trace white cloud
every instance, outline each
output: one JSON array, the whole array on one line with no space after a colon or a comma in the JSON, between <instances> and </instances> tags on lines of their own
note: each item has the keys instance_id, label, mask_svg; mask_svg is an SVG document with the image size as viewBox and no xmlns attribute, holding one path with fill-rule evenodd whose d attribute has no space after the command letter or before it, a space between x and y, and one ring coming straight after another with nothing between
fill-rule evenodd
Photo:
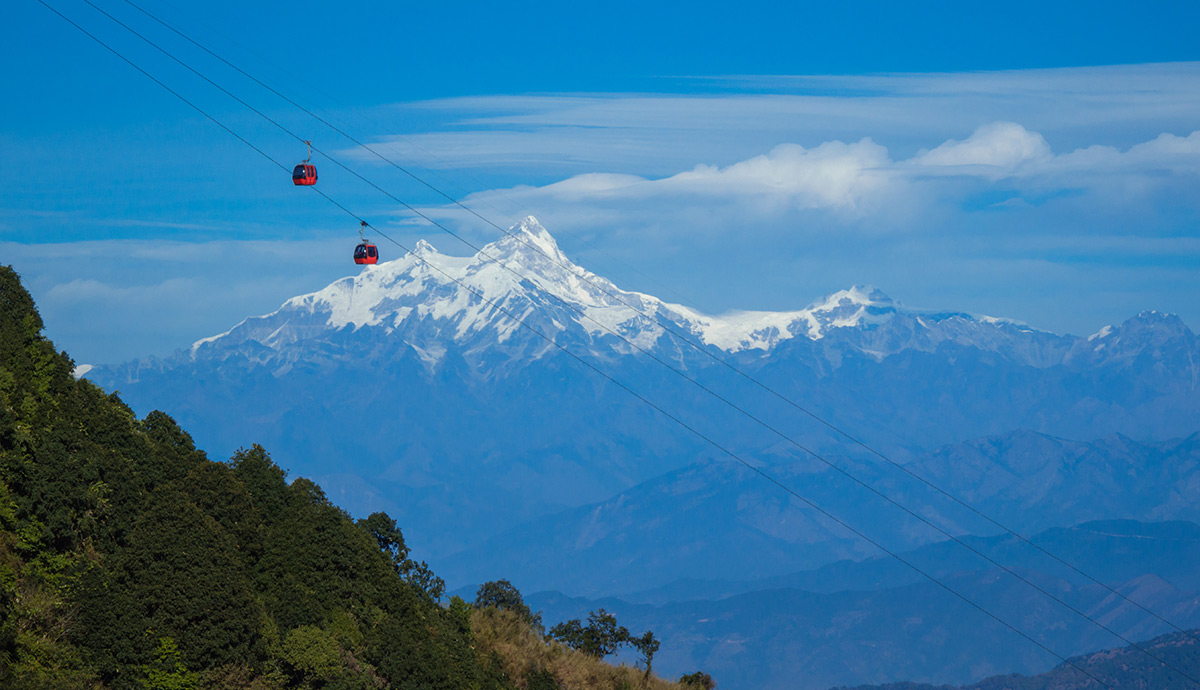
<instances>
[{"instance_id":1,"label":"white cloud","mask_svg":"<svg viewBox=\"0 0 1200 690\"><path fill-rule=\"evenodd\" d=\"M989 168L988 174L999 176L1012 173L1024 165L1035 165L1051 158L1051 149L1042 135L1028 130L1019 124L1010 122L995 122L980 127L965 141L950 140L927 152L922 152L909 161L912 165L958 167L969 166Z\"/></svg>"},{"instance_id":2,"label":"white cloud","mask_svg":"<svg viewBox=\"0 0 1200 690\"><path fill-rule=\"evenodd\" d=\"M1054 154L1043 136L1015 122L981 124L967 139L946 141L906 159L894 160L886 148L868 139L850 143L831 141L809 148L795 144L781 144L764 153L725 166L705 164L660 178L610 173L587 173L538 187L526 186L476 194L465 199L469 203L489 204L503 199L506 205L539 214L570 218L573 224L594 228L598 224L671 226L670 217L678 218L677 232L695 233L697 225L738 223L766 228L784 218L803 228L807 212L822 212L820 227L842 226L877 232L904 227L923 229L950 210L991 189L1006 190L1011 195L988 204L989 208L1036 212L1038 205L1020 196L1026 193L1038 198L1067 191L1108 193L1114 184L1125 187L1123 198L1096 199L1094 212L1101 216L1120 204L1136 204L1131 194L1147 194L1159 187L1177 185L1200 174L1200 131L1184 137L1167 133L1122 151L1110 146L1095 146ZM431 209L430 214L454 215L453 210ZM1200 208L1200 199L1182 200Z\"/></svg>"},{"instance_id":3,"label":"white cloud","mask_svg":"<svg viewBox=\"0 0 1200 690\"><path fill-rule=\"evenodd\" d=\"M827 208L856 213L864 201L887 185L887 167L891 163L884 148L866 139L857 143L828 142L809 150L797 144L781 144L767 153L728 166L704 165L662 179L650 179L629 175L595 173L575 176L540 188L523 187L512 191L524 196L547 195L561 202L634 201L671 196L676 198L689 197L688 204L718 204L730 199L749 198L765 210L783 205L803 209Z\"/></svg>"},{"instance_id":4,"label":"white cloud","mask_svg":"<svg viewBox=\"0 0 1200 690\"><path fill-rule=\"evenodd\" d=\"M769 199L776 203L788 203L798 208L829 208L857 213L865 200L883 190L888 184L888 173L884 170L891 162L886 149L867 138L855 143L828 142L811 149L795 144L781 144L769 152L722 168L715 166L698 166L691 171L677 174L658 183L666 190L676 190L710 197L749 196Z\"/></svg>"},{"instance_id":5,"label":"white cloud","mask_svg":"<svg viewBox=\"0 0 1200 690\"><path fill-rule=\"evenodd\" d=\"M1169 133L1161 134L1153 140L1137 144L1122 152L1115 147L1098 145L1080 149L1057 157L1046 166L1046 171L1064 173L1071 172L1110 173L1136 171L1143 172L1153 170L1182 174L1200 172L1200 131L1196 131L1185 137Z\"/></svg>"},{"instance_id":6,"label":"white cloud","mask_svg":"<svg viewBox=\"0 0 1200 690\"><path fill-rule=\"evenodd\" d=\"M983 122L1016 122L1041 135L1056 150L1067 151L1099 143L1123 148L1163 133L1195 130L1200 106L1200 64L1187 63L938 74L891 74L856 76L776 76L709 79L740 91L710 94L615 94L492 96L448 99L383 108L378 117L402 123L413 110L440 118L436 131L410 133L403 137L379 135L379 150L429 168L523 170L537 176L599 170L659 177L704 162L726 166L788 141L812 148L824 141L859 141L867 137L888 147L894 157L908 158L931 143L965 136ZM348 149L344 153L369 163L372 154Z\"/></svg>"}]
</instances>

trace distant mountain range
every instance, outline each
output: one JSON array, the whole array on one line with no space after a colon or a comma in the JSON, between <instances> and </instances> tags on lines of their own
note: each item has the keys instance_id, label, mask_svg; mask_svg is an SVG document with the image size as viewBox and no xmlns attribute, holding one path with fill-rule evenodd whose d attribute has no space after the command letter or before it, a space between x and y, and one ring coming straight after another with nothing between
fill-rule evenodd
<instances>
[{"instance_id":1,"label":"distant mountain range","mask_svg":"<svg viewBox=\"0 0 1200 690\"><path fill-rule=\"evenodd\" d=\"M493 537L485 543L442 560L439 571L452 583L471 582L482 563L527 589L559 589L566 583L579 595L625 594L656 587L675 579L754 581L757 589L776 587L775 576L838 561L879 556L878 550L731 460L707 462L669 472L602 501L534 520ZM949 446L917 458L907 467L1021 534L1092 520L1117 518L1200 520L1200 434L1182 441L1143 445L1118 435L1090 443L1066 441L1028 431ZM802 460L769 468L784 483L894 550L942 540L946 537L817 462ZM1001 529L879 461L839 458L838 464L953 534L989 534ZM888 572L889 583L911 578L912 573L901 566Z\"/></svg>"},{"instance_id":2,"label":"distant mountain range","mask_svg":"<svg viewBox=\"0 0 1200 690\"><path fill-rule=\"evenodd\" d=\"M767 581L737 584L684 582L632 597L577 598L547 591L526 598L549 622L578 617L601 606L632 630L651 628L665 641L655 666L669 675L703 667L723 688L772 690L824 690L833 686L908 680L929 683L970 683L999 673L1040 673L1056 666L1059 660L889 557L846 562ZM1200 625L1200 525L1188 522L1154 523L1104 521L1038 533L1030 539L1043 548L1064 557L1133 600L1184 627ZM942 542L905 553L901 556L1066 657L1124 643L953 543ZM969 538L971 545L1132 641L1145 639L1174 629L1010 537ZM1038 685L981 685L988 688L1034 688ZM1168 685L1134 684L1113 686L1157 688Z\"/></svg>"},{"instance_id":3,"label":"distant mountain range","mask_svg":"<svg viewBox=\"0 0 1200 690\"><path fill-rule=\"evenodd\" d=\"M750 460L792 466L806 455L650 358L653 354L784 432L789 439L824 453L854 454L844 439L717 362L717 357L901 462L951 443L1022 429L1088 440L1120 433L1145 442L1188 436L1200 429L1200 346L1195 335L1175 316L1148 311L1087 338L1049 334L1006 319L906 309L875 289L851 287L791 313L741 312L715 317L620 288L570 263L537 220L528 218L472 258L445 256L423 241L408 255L288 301L275 313L251 318L166 359L150 358L90 370L86 376L123 396L136 410L164 409L193 431L201 446L223 455L252 442L262 443L290 470L318 478L335 500L357 514L383 508L428 540L414 545L436 559L478 544L527 520L607 499L634 486L720 454L493 307L515 313L559 344ZM783 541L802 544L808 537L796 531Z\"/></svg>"},{"instance_id":4,"label":"distant mountain range","mask_svg":"<svg viewBox=\"0 0 1200 690\"><path fill-rule=\"evenodd\" d=\"M1112 688L1141 688L1157 690L1188 690L1196 684L1175 670L1181 671L1192 678L1200 677L1200 628L1161 636L1121 648L1103 650L1074 657L1048 672L1030 677L1008 674L992 677L966 687L936 686L908 682L835 689L840 690L1073 690L1102 687L1100 681ZM1167 663L1158 663L1143 654L1137 647L1148 651Z\"/></svg>"},{"instance_id":5,"label":"distant mountain range","mask_svg":"<svg viewBox=\"0 0 1200 690\"><path fill-rule=\"evenodd\" d=\"M727 680L722 688L805 688L899 679L966 683L1000 671L1045 671L1054 659L1006 638L894 564L871 560L878 552L621 389L627 387L893 550L909 550L967 594L1002 610L1070 654L1112 645L1088 627L1055 619L1045 603L938 545L946 537L890 507L809 454L813 452L957 535L996 535L1001 530L922 485L821 422L828 422L1013 529L1043 537L1178 619L1198 624L1195 582L1162 574L1175 566L1138 548L1166 543L1160 530L1144 543L1119 522L1112 543L1060 527L1096 520L1200 521L1200 340L1174 315L1148 311L1086 337L1051 334L1008 319L906 308L872 287L851 287L789 312L742 312L713 316L618 287L571 263L532 217L472 257L445 256L423 241L410 255L371 267L164 358L149 358L78 372L123 397L136 411L166 410L219 458L253 442L263 444L282 467L319 481L334 502L357 515L384 509L400 523L414 551L455 587L507 577L523 589L569 592L539 599L551 622L611 601L633 628L661 634L663 671L706 669ZM1162 632L1092 585L1029 560L997 537L986 548L1134 635ZM1189 540L1177 563L1196 571L1200 558Z\"/></svg>"}]
</instances>

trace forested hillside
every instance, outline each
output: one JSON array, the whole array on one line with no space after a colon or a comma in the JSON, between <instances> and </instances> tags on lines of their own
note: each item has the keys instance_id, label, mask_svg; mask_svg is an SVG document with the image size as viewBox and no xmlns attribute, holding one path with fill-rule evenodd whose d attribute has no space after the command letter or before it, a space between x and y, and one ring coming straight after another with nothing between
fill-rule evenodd
<instances>
[{"instance_id":1,"label":"forested hillside","mask_svg":"<svg viewBox=\"0 0 1200 690\"><path fill-rule=\"evenodd\" d=\"M303 478L290 482L259 445L239 451L228 463L210 461L168 415L154 411L141 420L116 396L72 375L74 363L41 335L42 323L32 299L12 269L0 267L0 688L173 688L477 689L523 687L625 687L667 684L631 668L616 668L541 637L533 630L455 599L440 606L442 583L424 564L412 561L396 523L381 512L356 522L327 499L319 486Z\"/></svg>"}]
</instances>

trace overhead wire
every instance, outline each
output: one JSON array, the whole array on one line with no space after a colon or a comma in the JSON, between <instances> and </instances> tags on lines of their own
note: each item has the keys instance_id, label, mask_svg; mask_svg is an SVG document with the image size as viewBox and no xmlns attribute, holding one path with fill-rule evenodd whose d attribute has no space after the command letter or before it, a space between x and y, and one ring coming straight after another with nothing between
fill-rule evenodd
<instances>
[{"instance_id":1,"label":"overhead wire","mask_svg":"<svg viewBox=\"0 0 1200 690\"><path fill-rule=\"evenodd\" d=\"M735 366L686 335L679 333L655 313L649 314L576 269L570 262L564 263L541 247L498 225L325 119L321 117L130 0L123 0L127 4L255 83L412 178L439 195L603 292L633 311L655 321L664 331L785 403L996 527L1165 624L1194 638L1193 634L1025 537L854 436ZM613 335L794 446L997 567L1129 644L1135 644L1120 634L1038 586L882 492L757 417L656 355L551 291L545 291L565 306ZM519 278L526 278L502 261L488 254L481 248L347 166L326 152L314 147L318 153L416 215L443 231ZM82 0L87 4L221 91L297 140L307 143L304 139L173 55L89 0Z\"/></svg>"},{"instance_id":2,"label":"overhead wire","mask_svg":"<svg viewBox=\"0 0 1200 690\"><path fill-rule=\"evenodd\" d=\"M458 207L500 232L515 237L520 241L525 241L507 229L482 215L456 198L420 177L404 166L389 158L343 129L330 122L209 48L131 0L122 0L127 4L253 82L321 123L357 146L369 152L384 162L400 171L454 205ZM633 305L623 301L618 295L607 293L612 297L620 301L633 310L646 316L652 318ZM654 280L631 266L626 266L649 280ZM542 252L549 259L557 263L556 259ZM562 266L574 273L573 267ZM591 282L587 277L581 275L580 278ZM540 253L542 249L530 246ZM89 0L84 0L87 4L94 6ZM606 291L602 286L597 286Z\"/></svg>"},{"instance_id":3,"label":"overhead wire","mask_svg":"<svg viewBox=\"0 0 1200 690\"><path fill-rule=\"evenodd\" d=\"M289 104L317 120L338 134L392 166L500 232L512 235L509 231L465 205L460 200L429 183L405 167L387 157L372 147L312 111L209 48L132 0L122 0L127 4L149 18ZM621 262L625 266L648 280L677 294L674 290L656 281L651 277L633 267ZM489 203L492 208L515 222L517 219ZM437 157L414 142L409 142L431 156ZM617 262L621 261L609 253L600 251ZM635 306L626 303L626 306L640 312ZM477 183L482 184L478 179L472 178ZM499 195L514 203L512 199ZM436 171L430 170L433 174L437 175Z\"/></svg>"},{"instance_id":4,"label":"overhead wire","mask_svg":"<svg viewBox=\"0 0 1200 690\"><path fill-rule=\"evenodd\" d=\"M690 432L768 480L791 495L899 561L999 622L1055 656L1070 664L1071 662L1010 624L1009 624L908 561L830 513L817 504L805 498L759 468L753 465L682 420L615 379L555 341L552 337L534 328L506 309L488 298L481 292L445 272L419 255L412 252L395 240L370 224L324 192L314 187L314 191L346 213L354 217L380 235L424 263L490 304L495 308L505 314L598 374L602 376L665 416L679 424ZM67 17L43 0L37 0L43 5L133 67L138 71L193 108L279 167L286 171L287 167L273 158L209 114L198 106L134 63L93 34ZM222 87L190 67L135 31L98 8L88 0L83 0L88 4L152 45L223 92L293 136L296 136L284 127L229 92ZM799 444L795 444L800 448L875 493L889 502L941 532L941 528L933 524L841 469ZM324 152L317 150L324 156L369 184L432 224L457 237L455 233L450 231L439 223L358 174ZM1045 591L975 550L974 552L995 565L1003 569L1032 587L1118 637L1125 638ZM690 381L713 394L744 414L784 437L781 433L756 418L684 374L680 374ZM1191 677L1133 643L1129 643L1133 646L1165 666L1174 670L1195 683L1200 684ZM613 333L633 346L638 347L618 333ZM513 270L497 260L491 259L509 271ZM678 371L660 360L658 361L674 371ZM943 531L948 536L961 544L962 542ZM1087 672L1076 667L1080 671L1090 676ZM1103 685L1109 686L1092 677Z\"/></svg>"},{"instance_id":5,"label":"overhead wire","mask_svg":"<svg viewBox=\"0 0 1200 690\"><path fill-rule=\"evenodd\" d=\"M674 367L606 325L598 321L551 291L545 291L566 307L575 311L653 359L737 411L846 477L990 563L1032 588L1135 648L1141 648L1134 642L981 552L939 526L879 491L870 485L764 422L680 370ZM266 115L155 43L88 0L84 2L236 101L299 141L307 142L278 122ZM313 147L329 160L433 225L444 231L519 278L525 278L505 263L489 255L481 249L419 210L348 167L329 154ZM1165 661L1142 649L1146 655L1167 665ZM1180 671L1183 675L1199 685L1200 681L1196 681Z\"/></svg>"},{"instance_id":6,"label":"overhead wire","mask_svg":"<svg viewBox=\"0 0 1200 690\"><path fill-rule=\"evenodd\" d=\"M344 130L348 125L342 121L342 127L336 127L326 120L340 120L337 116L326 112L324 118L319 116L306 107L286 95L182 31L175 26L131 0L123 0L130 6L147 17L255 83L343 136L350 138ZM318 92L344 109L350 110L366 121L377 127L384 128L379 123L354 110L319 88L301 78L299 82L307 88ZM432 152L425 149L414 142L406 142L439 162L446 164ZM426 167L425 171L440 178L450 185L456 184L434 169ZM262 61L280 71L284 69L261 55L253 53ZM355 141L356 146L367 147L359 142ZM237 42L225 35L226 41ZM479 180L472 178L477 184L483 184ZM497 212L503 212L493 206ZM201 21L193 17L194 21ZM210 30L217 31L210 26Z\"/></svg>"},{"instance_id":7,"label":"overhead wire","mask_svg":"<svg viewBox=\"0 0 1200 690\"><path fill-rule=\"evenodd\" d=\"M1168 626L1199 641L1194 634L1150 609L990 516L901 463L895 461L870 445L734 365L686 335L675 330L670 322L658 315L657 311L651 314L588 277L585 271L577 272L571 262L561 262L544 249L490 220L350 134L274 88L131 0L122 1L245 77L323 124L376 157L401 171L447 200L503 233L518 240L547 259L600 290L636 313L653 320L676 339L736 373L764 391L854 444L1026 545ZM479 252L478 246L463 242ZM458 235L451 233L457 239L464 241ZM83 0L91 5L91 0ZM405 204L410 211L415 210Z\"/></svg>"}]
</instances>

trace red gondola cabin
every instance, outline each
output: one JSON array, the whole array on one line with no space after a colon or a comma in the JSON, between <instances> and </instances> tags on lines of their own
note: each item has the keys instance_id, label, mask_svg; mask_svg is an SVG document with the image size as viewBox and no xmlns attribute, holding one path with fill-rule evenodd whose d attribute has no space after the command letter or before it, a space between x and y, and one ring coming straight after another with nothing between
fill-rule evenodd
<instances>
[{"instance_id":1,"label":"red gondola cabin","mask_svg":"<svg viewBox=\"0 0 1200 690\"><path fill-rule=\"evenodd\" d=\"M378 258L377 248L373 243L364 243L357 245L354 251L354 260L356 264L377 264Z\"/></svg>"},{"instance_id":2,"label":"red gondola cabin","mask_svg":"<svg viewBox=\"0 0 1200 690\"><path fill-rule=\"evenodd\" d=\"M293 181L294 185L302 186L314 185L317 180L317 174L315 166L310 164L302 163L294 167L293 176Z\"/></svg>"}]
</instances>

